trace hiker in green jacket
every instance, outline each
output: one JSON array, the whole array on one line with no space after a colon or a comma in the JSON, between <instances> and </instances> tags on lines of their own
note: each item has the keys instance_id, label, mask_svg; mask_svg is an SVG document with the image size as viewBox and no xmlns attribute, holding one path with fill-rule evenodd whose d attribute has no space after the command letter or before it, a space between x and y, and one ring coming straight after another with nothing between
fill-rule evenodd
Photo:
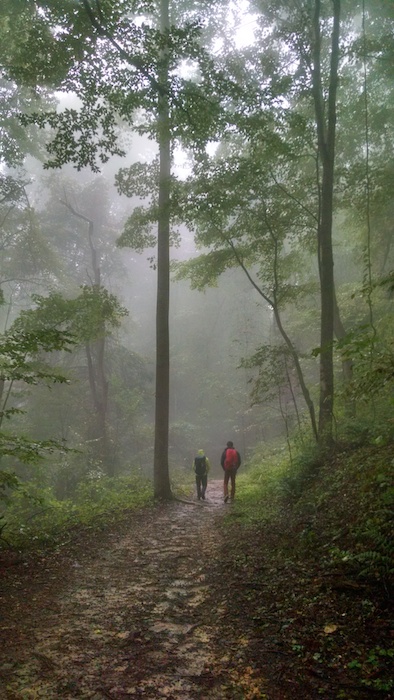
<instances>
[{"instance_id":1,"label":"hiker in green jacket","mask_svg":"<svg viewBox=\"0 0 394 700\"><path fill-rule=\"evenodd\" d=\"M193 465L196 477L197 496L198 500L205 500L205 494L207 486L208 474L210 467L209 459L205 456L204 450L199 449L196 457L194 458Z\"/></svg>"}]
</instances>

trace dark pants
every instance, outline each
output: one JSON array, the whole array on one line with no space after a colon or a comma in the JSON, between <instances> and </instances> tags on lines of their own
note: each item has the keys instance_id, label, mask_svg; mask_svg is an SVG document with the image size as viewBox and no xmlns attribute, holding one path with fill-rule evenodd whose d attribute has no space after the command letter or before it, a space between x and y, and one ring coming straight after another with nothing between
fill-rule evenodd
<instances>
[{"instance_id":1,"label":"dark pants","mask_svg":"<svg viewBox=\"0 0 394 700\"><path fill-rule=\"evenodd\" d=\"M233 469L228 469L224 471L224 484L223 482L224 490L224 498L228 498L229 494L228 492L228 488L229 480L231 485L230 496L231 500L233 500L235 496L235 484L236 480L237 468L231 468Z\"/></svg>"},{"instance_id":2,"label":"dark pants","mask_svg":"<svg viewBox=\"0 0 394 700\"><path fill-rule=\"evenodd\" d=\"M205 497L205 493L207 486L207 474L201 476L196 474L196 478L197 494L198 499L202 498L204 501Z\"/></svg>"}]
</instances>

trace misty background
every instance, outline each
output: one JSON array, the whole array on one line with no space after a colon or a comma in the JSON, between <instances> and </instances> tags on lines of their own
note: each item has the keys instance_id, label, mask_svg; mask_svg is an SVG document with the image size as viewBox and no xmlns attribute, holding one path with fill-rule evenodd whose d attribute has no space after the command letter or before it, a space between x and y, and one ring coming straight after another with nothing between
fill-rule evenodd
<instances>
[{"instance_id":1,"label":"misty background","mask_svg":"<svg viewBox=\"0 0 394 700\"><path fill-rule=\"evenodd\" d=\"M319 160L310 81L299 42L304 37L295 6L285 12L279 3L221 3L214 7L174 6L174 21L202 14L204 20L196 35L212 61L210 79L225 107L213 117L205 106L198 115L206 131L202 137L192 119L185 127L178 103L174 106L179 132L172 149L177 211L172 225L170 315L170 399L169 466L175 483L190 472L194 454L202 447L209 456L215 477L221 476L220 455L227 440L233 440L246 465L265 450L282 447L290 452L310 442L312 407L319 405L320 378L320 302L317 222L321 212ZM86 81L99 79L92 56L104 56L105 39L95 55L87 38L74 46L68 74L54 59L48 42L48 78L27 61L6 22L30 22L32 15L17 16L12 4L5 6L3 32L8 39L12 64L3 49L2 89L1 242L0 260L2 299L0 318L6 360L1 381L2 430L12 425L12 438L5 434L1 469L38 489L47 488L59 499L73 498L83 482L133 473L152 479L155 419L156 259L156 221L145 220L137 208L154 203L147 181L155 182L158 148L148 107L133 107L129 121L115 114L114 128L125 157L109 154L96 172L79 164L44 169L42 164L72 161L71 141L65 137L49 155L54 131L44 115L82 114L83 90L72 72L79 70ZM381 391L372 416L384 426L391 394L385 379L391 362L392 246L392 70L384 55L366 54L361 42L367 19L371 42L387 37L382 50L390 54L390 11L368 4L368 8L346 7L343 17L332 235L335 276L335 316L334 371L336 386L335 438L346 426L360 433L366 430L372 413L365 399ZM13 370L33 353L28 348L22 358L6 344L12 335L42 328L72 334L37 346L24 375ZM197 59L181 49L172 74L189 89L204 83ZM331 25L322 15L322 99L328 99ZM48 24L54 44L62 34L45 4L34 20ZM131 216L148 236L129 247L127 233ZM12 447L15 438L31 441L27 460ZM140 12L136 26L148 32L155 22ZM112 87L109 58L103 57L102 79ZM206 216L210 207L219 221L220 236ZM63 41L74 38L65 20ZM125 197L129 180L139 192ZM78 97L72 90L72 79L80 90Z\"/></svg>"}]
</instances>

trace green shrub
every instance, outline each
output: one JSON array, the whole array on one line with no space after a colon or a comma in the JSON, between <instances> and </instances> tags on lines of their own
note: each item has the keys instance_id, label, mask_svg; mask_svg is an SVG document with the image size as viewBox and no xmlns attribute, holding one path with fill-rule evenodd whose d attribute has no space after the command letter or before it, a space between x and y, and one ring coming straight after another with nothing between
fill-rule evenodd
<instances>
[{"instance_id":1,"label":"green shrub","mask_svg":"<svg viewBox=\"0 0 394 700\"><path fill-rule=\"evenodd\" d=\"M43 489L31 482L16 490L13 494L7 509L3 515L1 536L3 544L23 549L42 543L54 542L67 531L78 525L92 525L99 519L112 519L121 515L125 511L138 508L151 500L151 484L138 472L134 472L127 476L112 478L96 475L79 484L75 500L58 500L50 487Z\"/></svg>"},{"instance_id":2,"label":"green shrub","mask_svg":"<svg viewBox=\"0 0 394 700\"><path fill-rule=\"evenodd\" d=\"M237 477L237 489L236 510L238 517L242 517L248 521L262 520L267 521L275 511L279 502L282 498L283 494L281 487L281 483L288 470L288 455L285 449L274 449L268 450L265 444L254 453L242 467Z\"/></svg>"}]
</instances>

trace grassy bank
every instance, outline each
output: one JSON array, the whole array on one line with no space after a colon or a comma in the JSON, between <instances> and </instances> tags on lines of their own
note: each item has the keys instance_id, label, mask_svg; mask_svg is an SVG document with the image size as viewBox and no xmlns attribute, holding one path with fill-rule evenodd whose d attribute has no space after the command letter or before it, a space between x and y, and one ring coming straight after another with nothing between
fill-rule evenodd
<instances>
[{"instance_id":1,"label":"grassy bank","mask_svg":"<svg viewBox=\"0 0 394 700\"><path fill-rule=\"evenodd\" d=\"M237 599L237 624L248 628L256 643L250 651L257 667L272 662L273 654L287 661L281 668L285 686L294 683L294 693L302 692L305 697L343 698L349 700L373 697L392 698L394 690L392 667L394 652L390 601L393 593L394 549L392 534L394 503L394 445L367 445L356 448L343 449L323 462L301 457L291 466L279 455L252 465L250 471L239 475L238 496L223 525L227 545L225 555L218 565Z\"/></svg>"},{"instance_id":2,"label":"grassy bank","mask_svg":"<svg viewBox=\"0 0 394 700\"><path fill-rule=\"evenodd\" d=\"M143 507L152 501L152 487L150 482L136 473L126 476L111 478L105 476L81 482L72 499L59 500L54 494L52 488L42 488L32 483L25 484L14 490L3 512L0 544L2 549L10 549L27 550L55 544L60 540L71 537L76 528L96 528L102 529L122 517L128 511Z\"/></svg>"}]
</instances>

